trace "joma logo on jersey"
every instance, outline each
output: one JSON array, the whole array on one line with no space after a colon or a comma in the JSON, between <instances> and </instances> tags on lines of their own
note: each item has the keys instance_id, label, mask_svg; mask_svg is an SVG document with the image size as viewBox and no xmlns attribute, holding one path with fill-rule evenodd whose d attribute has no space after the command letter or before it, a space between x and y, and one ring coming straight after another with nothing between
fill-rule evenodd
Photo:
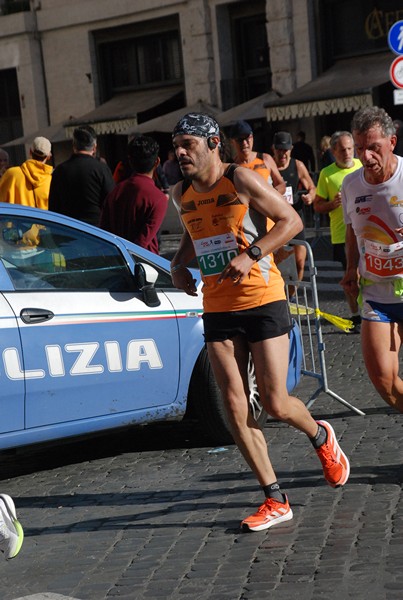
<instances>
[{"instance_id":1,"label":"joma logo on jersey","mask_svg":"<svg viewBox=\"0 0 403 600\"><path fill-rule=\"evenodd\" d=\"M208 199L200 200L197 202L197 206L206 205L216 202L214 198L210 198Z\"/></svg>"},{"instance_id":2,"label":"joma logo on jersey","mask_svg":"<svg viewBox=\"0 0 403 600\"><path fill-rule=\"evenodd\" d=\"M355 202L355 204L370 202L372 201L372 195L366 195L362 196L356 197Z\"/></svg>"},{"instance_id":3,"label":"joma logo on jersey","mask_svg":"<svg viewBox=\"0 0 403 600\"><path fill-rule=\"evenodd\" d=\"M160 369L164 367L155 342L152 338L143 340L130 340L127 345L125 360L123 360L121 348L118 341L106 341L103 345L103 353L99 342L68 343L62 347L58 345L45 345L42 366L46 363L46 368L23 369L19 350L14 347L5 348L2 353L4 367L6 376L12 380L35 379L43 378L47 376L56 377L90 375L100 375L106 370L110 372L137 371L144 365L150 369ZM72 363L67 358L68 354L76 354L74 362L67 371L66 362ZM102 353L102 361L99 360Z\"/></svg>"}]
</instances>

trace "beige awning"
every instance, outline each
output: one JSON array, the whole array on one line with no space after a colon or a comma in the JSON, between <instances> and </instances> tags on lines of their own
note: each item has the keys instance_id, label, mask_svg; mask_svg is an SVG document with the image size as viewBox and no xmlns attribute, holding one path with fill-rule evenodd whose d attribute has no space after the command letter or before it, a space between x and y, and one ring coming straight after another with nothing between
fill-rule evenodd
<instances>
[{"instance_id":1,"label":"beige awning","mask_svg":"<svg viewBox=\"0 0 403 600\"><path fill-rule=\"evenodd\" d=\"M373 105L372 89L389 81L389 69L393 59L392 53L371 55L363 57L340 60L317 78L278 100L267 102L266 107L266 115L267 121L278 121L355 111L363 107Z\"/></svg>"},{"instance_id":2,"label":"beige awning","mask_svg":"<svg viewBox=\"0 0 403 600\"><path fill-rule=\"evenodd\" d=\"M199 112L208 114L218 119L221 111L217 108L202 101L200 101L192 105L181 108L161 116L135 126L130 127L124 132L127 134L141 133L162 132L171 133L179 119L184 115L190 112Z\"/></svg>"},{"instance_id":3,"label":"beige awning","mask_svg":"<svg viewBox=\"0 0 403 600\"><path fill-rule=\"evenodd\" d=\"M95 130L97 134L123 133L130 127L136 126L138 122L138 114L154 108L181 93L183 90L182 86L169 86L171 87L158 88L127 93L119 94L89 112L78 118L71 120L65 124L66 134L71 136L75 127L82 125L91 125Z\"/></svg>"},{"instance_id":4,"label":"beige awning","mask_svg":"<svg viewBox=\"0 0 403 600\"><path fill-rule=\"evenodd\" d=\"M266 119L266 105L270 102L275 101L280 98L277 93L273 91L269 91L264 94L233 107L220 115L220 125L229 125L238 120L249 120Z\"/></svg>"},{"instance_id":5,"label":"beige awning","mask_svg":"<svg viewBox=\"0 0 403 600\"><path fill-rule=\"evenodd\" d=\"M68 141L69 138L66 134L65 127L61 124L57 124L55 125L51 125L29 134L20 137L3 144L2 143L2 147L7 147L19 145L31 144L34 139L39 136L43 136L53 143Z\"/></svg>"}]
</instances>

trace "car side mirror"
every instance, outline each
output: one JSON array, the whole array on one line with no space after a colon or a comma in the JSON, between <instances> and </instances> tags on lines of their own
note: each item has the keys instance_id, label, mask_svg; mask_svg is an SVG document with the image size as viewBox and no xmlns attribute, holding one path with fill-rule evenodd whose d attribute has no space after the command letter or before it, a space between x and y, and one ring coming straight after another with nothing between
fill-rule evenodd
<instances>
[{"instance_id":1,"label":"car side mirror","mask_svg":"<svg viewBox=\"0 0 403 600\"><path fill-rule=\"evenodd\" d=\"M136 286L142 293L145 304L150 307L156 307L161 304L154 286L158 276L158 271L151 266L145 263L136 263L134 273Z\"/></svg>"}]
</instances>

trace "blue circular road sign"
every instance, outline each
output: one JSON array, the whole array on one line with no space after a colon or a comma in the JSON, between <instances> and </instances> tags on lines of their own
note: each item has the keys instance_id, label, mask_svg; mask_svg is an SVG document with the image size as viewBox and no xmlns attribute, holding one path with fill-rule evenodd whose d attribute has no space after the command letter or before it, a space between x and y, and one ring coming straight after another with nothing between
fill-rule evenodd
<instances>
[{"instance_id":1,"label":"blue circular road sign","mask_svg":"<svg viewBox=\"0 0 403 600\"><path fill-rule=\"evenodd\" d=\"M403 54L403 19L393 24L390 29L388 35L388 43L390 48L394 53L398 55Z\"/></svg>"}]
</instances>

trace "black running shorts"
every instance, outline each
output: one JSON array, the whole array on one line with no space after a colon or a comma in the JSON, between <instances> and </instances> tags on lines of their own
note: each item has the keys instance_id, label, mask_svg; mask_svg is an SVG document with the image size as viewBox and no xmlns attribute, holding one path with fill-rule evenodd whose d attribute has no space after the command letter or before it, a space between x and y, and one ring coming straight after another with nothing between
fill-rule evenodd
<instances>
[{"instance_id":1,"label":"black running shorts","mask_svg":"<svg viewBox=\"0 0 403 600\"><path fill-rule=\"evenodd\" d=\"M222 341L227 340L239 335L244 335L249 342L256 342L280 336L290 332L292 328L291 318L286 300L280 300L250 309L240 311L222 312L209 312L203 314L205 342Z\"/></svg>"}]
</instances>

